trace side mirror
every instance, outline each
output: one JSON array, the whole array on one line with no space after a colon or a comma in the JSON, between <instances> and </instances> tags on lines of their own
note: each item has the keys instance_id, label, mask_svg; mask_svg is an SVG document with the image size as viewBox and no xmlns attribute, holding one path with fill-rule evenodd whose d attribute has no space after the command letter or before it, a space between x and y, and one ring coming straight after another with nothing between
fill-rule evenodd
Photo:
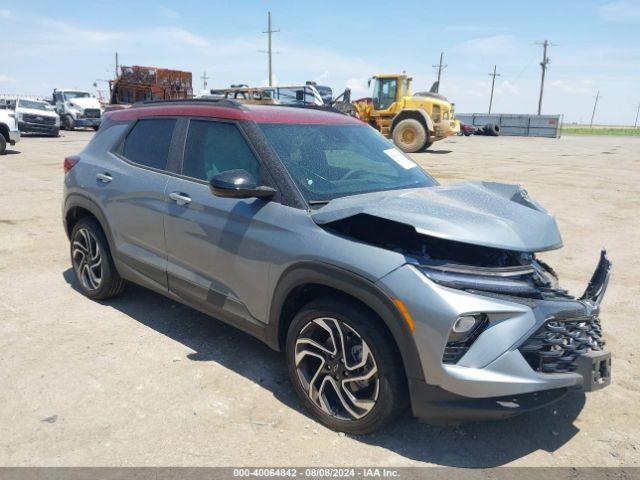
<instances>
[{"instance_id":1,"label":"side mirror","mask_svg":"<svg viewBox=\"0 0 640 480\"><path fill-rule=\"evenodd\" d=\"M267 200L272 198L275 194L276 190L267 186L258 186L255 180L251 174L245 170L241 169L236 169L223 172L215 176L210 180L209 185L211 191L215 196L231 198L259 198Z\"/></svg>"}]
</instances>

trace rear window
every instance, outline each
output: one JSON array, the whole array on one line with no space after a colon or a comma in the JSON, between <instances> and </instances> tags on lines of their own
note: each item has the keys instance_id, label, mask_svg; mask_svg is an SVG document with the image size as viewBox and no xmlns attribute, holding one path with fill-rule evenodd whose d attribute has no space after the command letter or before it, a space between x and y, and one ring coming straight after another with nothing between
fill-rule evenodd
<instances>
[{"instance_id":1,"label":"rear window","mask_svg":"<svg viewBox=\"0 0 640 480\"><path fill-rule=\"evenodd\" d=\"M127 137L124 144L123 153L124 157L137 164L156 169L164 170L166 167L170 145L174 128L176 123L176 119L144 119L138 121Z\"/></svg>"}]
</instances>

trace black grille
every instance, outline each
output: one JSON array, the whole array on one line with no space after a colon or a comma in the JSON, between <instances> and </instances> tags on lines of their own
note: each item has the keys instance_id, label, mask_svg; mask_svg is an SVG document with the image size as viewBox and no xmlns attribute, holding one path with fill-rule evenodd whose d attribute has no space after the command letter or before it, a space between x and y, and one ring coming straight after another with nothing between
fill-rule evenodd
<instances>
[{"instance_id":1,"label":"black grille","mask_svg":"<svg viewBox=\"0 0 640 480\"><path fill-rule=\"evenodd\" d=\"M100 118L100 109L85 109L84 112L84 116L87 118Z\"/></svg>"},{"instance_id":2,"label":"black grille","mask_svg":"<svg viewBox=\"0 0 640 480\"><path fill-rule=\"evenodd\" d=\"M605 344L599 319L599 317L583 317L560 320L556 319L550 319L537 331L518 348L529 364L534 370L545 373L563 373L575 371L577 367L576 361L577 357L590 351L601 351Z\"/></svg>"},{"instance_id":3,"label":"black grille","mask_svg":"<svg viewBox=\"0 0 640 480\"><path fill-rule=\"evenodd\" d=\"M26 123L32 123L46 125L54 125L56 122L56 118L49 116L42 116L34 114L26 114L26 112L23 116L23 121Z\"/></svg>"},{"instance_id":4,"label":"black grille","mask_svg":"<svg viewBox=\"0 0 640 480\"><path fill-rule=\"evenodd\" d=\"M471 346L480 335L480 334L484 332L489 323L488 318L485 318L478 323L473 331L463 341L448 341L445 347L443 355L442 362L446 364L455 364L464 356Z\"/></svg>"}]
</instances>

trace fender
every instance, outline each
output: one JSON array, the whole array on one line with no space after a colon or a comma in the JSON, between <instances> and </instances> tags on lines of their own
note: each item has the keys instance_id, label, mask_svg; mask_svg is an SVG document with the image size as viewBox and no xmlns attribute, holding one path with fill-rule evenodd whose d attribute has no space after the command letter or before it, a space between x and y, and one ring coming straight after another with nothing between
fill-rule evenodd
<instances>
[{"instance_id":1,"label":"fender","mask_svg":"<svg viewBox=\"0 0 640 480\"><path fill-rule=\"evenodd\" d=\"M428 131L432 134L436 131L435 130L434 124L429 114L422 109L404 109L394 117L392 121L392 130L394 129L397 123L401 120L405 118L410 118L412 117L405 114L409 113L416 113L422 117L427 127Z\"/></svg>"},{"instance_id":2,"label":"fender","mask_svg":"<svg viewBox=\"0 0 640 480\"><path fill-rule=\"evenodd\" d=\"M320 285L338 290L359 300L377 313L391 333L397 345L403 361L407 378L425 379L422 370L413 336L400 313L391 300L383 291L372 282L356 274L329 264L309 261L296 264L286 269L281 276L273 293L268 323L265 333L265 342L271 347L277 350L282 350L282 340L286 335L286 326L282 326L282 315L285 302L289 294L297 287L308 284Z\"/></svg>"},{"instance_id":3,"label":"fender","mask_svg":"<svg viewBox=\"0 0 640 480\"><path fill-rule=\"evenodd\" d=\"M88 211L97 219L100 224L109 244L109 248L115 260L115 252L112 233L103 211L99 205L90 198L79 193L71 193L65 199L63 211L63 224L68 238L70 235L66 220L68 214L71 209L79 207Z\"/></svg>"}]
</instances>

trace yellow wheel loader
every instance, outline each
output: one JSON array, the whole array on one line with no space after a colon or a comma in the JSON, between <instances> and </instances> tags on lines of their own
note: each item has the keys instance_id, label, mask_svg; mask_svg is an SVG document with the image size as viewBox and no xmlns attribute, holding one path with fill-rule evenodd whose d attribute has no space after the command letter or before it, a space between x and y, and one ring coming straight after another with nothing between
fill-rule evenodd
<instances>
[{"instance_id":1,"label":"yellow wheel loader","mask_svg":"<svg viewBox=\"0 0 640 480\"><path fill-rule=\"evenodd\" d=\"M429 148L434 142L458 133L460 129L459 121L454 119L453 105L444 97L432 91L418 93L412 96L410 88L412 78L402 74L380 74L370 78L370 87L373 82L373 90L372 97L359 100L353 102L358 118L377 129L388 138L392 138L395 144L406 153L413 153Z\"/></svg>"}]
</instances>

